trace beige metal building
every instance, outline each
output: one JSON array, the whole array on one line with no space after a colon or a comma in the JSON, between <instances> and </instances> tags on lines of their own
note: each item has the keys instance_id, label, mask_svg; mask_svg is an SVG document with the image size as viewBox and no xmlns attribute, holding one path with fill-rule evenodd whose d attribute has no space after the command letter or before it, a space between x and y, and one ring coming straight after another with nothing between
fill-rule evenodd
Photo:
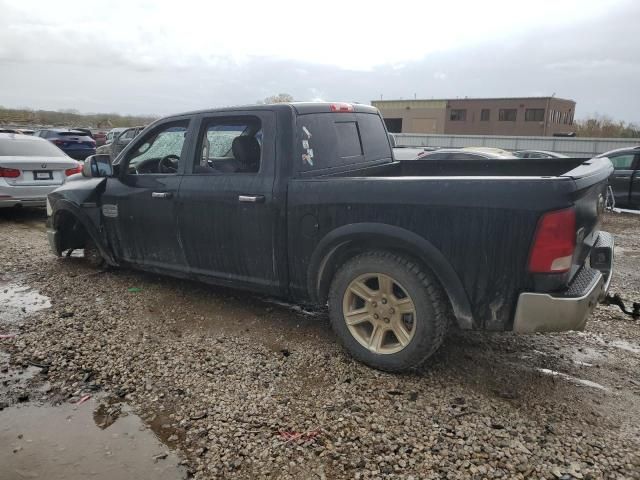
<instances>
[{"instance_id":1,"label":"beige metal building","mask_svg":"<svg viewBox=\"0 0 640 480\"><path fill-rule=\"evenodd\" d=\"M567 134L573 132L573 121L576 103L570 100L553 97L524 97L520 98L480 98L421 100L377 100L370 103L380 110L390 133L430 133L460 135L470 134L485 135L510 135L551 136L555 134Z\"/></svg>"}]
</instances>

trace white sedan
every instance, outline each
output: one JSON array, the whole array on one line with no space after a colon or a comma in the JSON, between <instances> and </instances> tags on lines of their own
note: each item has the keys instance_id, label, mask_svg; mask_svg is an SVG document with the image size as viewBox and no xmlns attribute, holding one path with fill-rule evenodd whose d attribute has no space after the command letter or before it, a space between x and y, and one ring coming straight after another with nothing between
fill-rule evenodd
<instances>
[{"instance_id":1,"label":"white sedan","mask_svg":"<svg viewBox=\"0 0 640 480\"><path fill-rule=\"evenodd\" d=\"M82 167L81 163L68 157L63 151L45 139L21 134L0 133L0 207L27 206L45 206L47 194L64 183L68 176L81 172Z\"/></svg>"}]
</instances>

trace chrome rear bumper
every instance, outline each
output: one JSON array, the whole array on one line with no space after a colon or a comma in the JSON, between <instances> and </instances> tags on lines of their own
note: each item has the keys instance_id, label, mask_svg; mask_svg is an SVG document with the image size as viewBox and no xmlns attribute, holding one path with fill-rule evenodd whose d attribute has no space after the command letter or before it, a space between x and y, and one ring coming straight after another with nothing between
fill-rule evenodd
<instances>
[{"instance_id":1,"label":"chrome rear bumper","mask_svg":"<svg viewBox=\"0 0 640 480\"><path fill-rule=\"evenodd\" d=\"M547 332L573 330L583 330L586 324L587 319L597 305L607 294L613 273L614 245L613 238L608 232L600 232L600 236L593 248L588 264L585 264L565 291L554 294L526 292L520 294L514 319L513 331L520 333Z\"/></svg>"}]
</instances>

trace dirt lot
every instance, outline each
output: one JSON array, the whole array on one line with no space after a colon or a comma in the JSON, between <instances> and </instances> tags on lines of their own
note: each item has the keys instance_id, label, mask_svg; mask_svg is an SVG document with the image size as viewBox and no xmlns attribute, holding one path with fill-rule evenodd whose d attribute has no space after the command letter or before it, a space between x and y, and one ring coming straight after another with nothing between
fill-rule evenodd
<instances>
[{"instance_id":1,"label":"dirt lot","mask_svg":"<svg viewBox=\"0 0 640 480\"><path fill-rule=\"evenodd\" d=\"M0 477L4 480L27 478L132 478L407 478L548 478L640 478L640 323L622 315L615 307L599 307L584 332L544 335L454 333L423 371L402 375L383 374L355 362L338 347L324 314L313 314L245 293L126 270L93 271L78 257L57 259L48 253L42 211L0 211L0 335L0 399ZM640 215L608 214L605 228L616 235L617 274L611 289L629 299L640 299Z\"/></svg>"}]
</instances>

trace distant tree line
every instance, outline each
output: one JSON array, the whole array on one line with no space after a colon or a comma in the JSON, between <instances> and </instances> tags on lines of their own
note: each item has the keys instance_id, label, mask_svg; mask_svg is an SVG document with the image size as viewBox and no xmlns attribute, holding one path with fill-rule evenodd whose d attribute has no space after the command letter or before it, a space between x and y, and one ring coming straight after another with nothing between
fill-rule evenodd
<instances>
[{"instance_id":1,"label":"distant tree line","mask_svg":"<svg viewBox=\"0 0 640 480\"><path fill-rule=\"evenodd\" d=\"M282 103L286 103L293 102L294 100L293 96L287 93L281 93L267 97L262 101L258 101L258 103L269 104Z\"/></svg>"},{"instance_id":2,"label":"distant tree line","mask_svg":"<svg viewBox=\"0 0 640 480\"><path fill-rule=\"evenodd\" d=\"M143 116L121 115L116 113L82 114L76 110L72 109L64 109L56 111L40 110L34 110L27 108L12 109L0 106L0 125L5 124L11 124L28 126L43 125L78 127L87 127L108 129L115 127L127 127L147 124L158 118L151 116Z\"/></svg>"},{"instance_id":3,"label":"distant tree line","mask_svg":"<svg viewBox=\"0 0 640 480\"><path fill-rule=\"evenodd\" d=\"M605 115L597 115L581 120L577 120L574 122L576 129L576 135L582 137L626 138L640 138L640 125L634 123L621 121L616 121Z\"/></svg>"}]
</instances>

